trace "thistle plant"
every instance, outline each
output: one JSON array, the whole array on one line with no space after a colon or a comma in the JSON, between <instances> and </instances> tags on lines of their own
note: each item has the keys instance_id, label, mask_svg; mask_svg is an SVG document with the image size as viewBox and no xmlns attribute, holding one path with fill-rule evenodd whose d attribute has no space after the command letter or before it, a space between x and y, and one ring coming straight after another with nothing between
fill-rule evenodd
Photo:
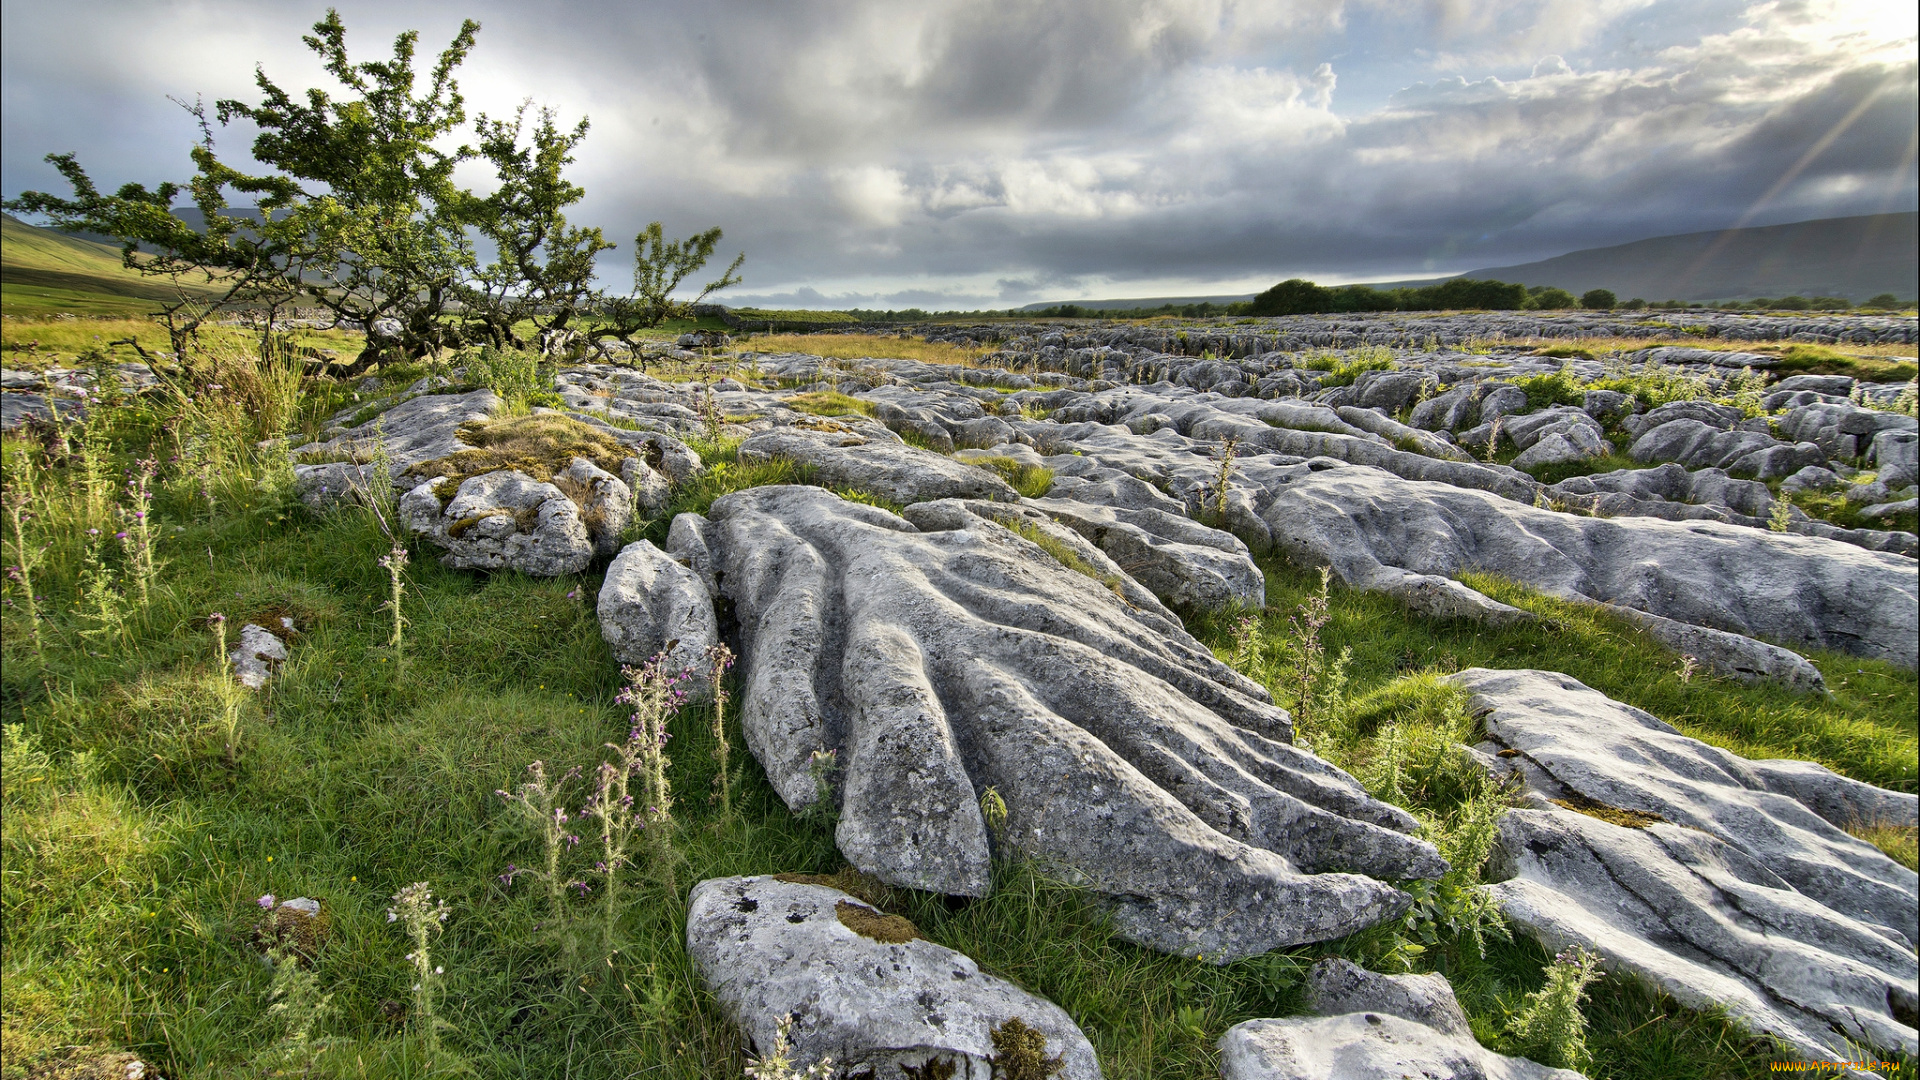
<instances>
[{"instance_id":1,"label":"thistle plant","mask_svg":"<svg viewBox=\"0 0 1920 1080\"><path fill-rule=\"evenodd\" d=\"M837 751L822 748L811 752L808 764L808 774L814 789L814 799L799 812L802 818L829 817L834 813L832 776L838 770Z\"/></svg>"},{"instance_id":2,"label":"thistle plant","mask_svg":"<svg viewBox=\"0 0 1920 1080\"><path fill-rule=\"evenodd\" d=\"M550 781L543 762L535 760L527 767L531 778L514 791L500 790L495 792L517 809L539 832L542 843L543 867L536 870L510 865L500 877L501 883L509 885L517 878L526 874L536 877L545 885L549 902L549 925L557 929L563 924L565 891L585 883L563 880L560 863L563 852L580 844L580 837L570 831L571 819L562 797L565 788L582 773L578 766Z\"/></svg>"},{"instance_id":3,"label":"thistle plant","mask_svg":"<svg viewBox=\"0 0 1920 1080\"><path fill-rule=\"evenodd\" d=\"M725 709L730 700L724 677L734 663L735 656L725 644L715 644L706 650L707 675L711 686L712 708L711 731L715 741L713 755L718 767L713 784L715 789L709 800L719 803L722 822L730 821L732 817L730 783L730 747L725 724Z\"/></svg>"},{"instance_id":4,"label":"thistle plant","mask_svg":"<svg viewBox=\"0 0 1920 1080\"><path fill-rule=\"evenodd\" d=\"M777 1023L777 1032L773 1047L746 1066L745 1073L749 1080L826 1080L833 1075L832 1058L828 1057L799 1070L792 1059L793 1048L790 1037L793 1020L791 1013L781 1017Z\"/></svg>"},{"instance_id":5,"label":"thistle plant","mask_svg":"<svg viewBox=\"0 0 1920 1080\"><path fill-rule=\"evenodd\" d=\"M1212 485L1215 503L1214 511L1217 524L1224 528L1227 521L1227 509L1234 464L1240 439L1230 435L1220 440L1216 447L1215 456L1217 464L1215 481Z\"/></svg>"},{"instance_id":6,"label":"thistle plant","mask_svg":"<svg viewBox=\"0 0 1920 1080\"><path fill-rule=\"evenodd\" d=\"M1255 668L1260 656L1261 648L1259 619L1251 615L1243 615L1235 621L1231 632L1233 644L1231 664L1236 670L1250 677L1255 677Z\"/></svg>"},{"instance_id":7,"label":"thistle plant","mask_svg":"<svg viewBox=\"0 0 1920 1080\"><path fill-rule=\"evenodd\" d=\"M394 538L389 554L379 559L379 565L388 572L390 580L390 596L383 604L381 609L390 611L392 618L392 627L389 646L398 655L403 645L403 630L407 621L402 614L402 599L404 591L404 571L409 562L409 553L404 545Z\"/></svg>"},{"instance_id":8,"label":"thistle plant","mask_svg":"<svg viewBox=\"0 0 1920 1080\"><path fill-rule=\"evenodd\" d=\"M315 1029L339 1011L331 1003L332 994L321 994L317 974L301 962L298 952L282 947L276 947L267 953L273 972L269 992L268 1015L281 1030L279 1040L267 1056L267 1063L287 1069L309 1070L317 1057L332 1040L315 1036Z\"/></svg>"},{"instance_id":9,"label":"thistle plant","mask_svg":"<svg viewBox=\"0 0 1920 1080\"><path fill-rule=\"evenodd\" d=\"M450 910L444 900L435 901L429 882L421 881L404 887L392 896L394 904L387 909L387 922L399 924L413 948L406 956L414 974L412 1019L425 1039L430 1052L437 1051L439 1030L443 1023L435 1014L435 1004L444 967L434 964L431 953L432 938L443 932Z\"/></svg>"},{"instance_id":10,"label":"thistle plant","mask_svg":"<svg viewBox=\"0 0 1920 1080\"><path fill-rule=\"evenodd\" d=\"M85 517L89 524L106 520L113 500L110 473L111 450L103 408L90 409L83 424L77 454Z\"/></svg>"},{"instance_id":11,"label":"thistle plant","mask_svg":"<svg viewBox=\"0 0 1920 1080\"><path fill-rule=\"evenodd\" d=\"M37 499L35 466L29 454L18 454L7 478L0 504L4 511L14 562L6 566L6 578L15 585L29 625L32 644L36 656L45 656L37 594L34 589L33 574L44 561L48 545L33 546L27 539L27 523L35 517L29 510Z\"/></svg>"},{"instance_id":12,"label":"thistle plant","mask_svg":"<svg viewBox=\"0 0 1920 1080\"><path fill-rule=\"evenodd\" d=\"M710 441L718 442L723 434L724 418L719 408L713 392L712 384L705 384L701 405L701 416L707 430L707 436Z\"/></svg>"},{"instance_id":13,"label":"thistle plant","mask_svg":"<svg viewBox=\"0 0 1920 1080\"><path fill-rule=\"evenodd\" d=\"M123 512L126 528L117 534L125 549L129 574L138 586L142 609L150 604L151 588L155 574L152 525L153 482L157 472L157 460L152 458L139 459L130 471L126 489L129 505Z\"/></svg>"},{"instance_id":14,"label":"thistle plant","mask_svg":"<svg viewBox=\"0 0 1920 1080\"><path fill-rule=\"evenodd\" d=\"M686 697L679 685L687 672L668 670L664 652L637 668L626 667L627 686L615 700L633 708L629 736L622 744L605 744L614 754L614 760L600 764L594 791L581 812L601 823L601 858L595 867L602 881L604 911L603 940L610 951L617 914L621 871L629 864L636 834L649 851L651 867L664 875L670 892L673 888L672 799L665 746L671 737L667 724ZM638 797L630 789L635 777L641 782Z\"/></svg>"},{"instance_id":15,"label":"thistle plant","mask_svg":"<svg viewBox=\"0 0 1920 1080\"><path fill-rule=\"evenodd\" d=\"M1296 702L1295 718L1297 727L1304 733L1331 720L1345 689L1346 669L1352 652L1345 650L1330 665L1320 633L1331 617L1329 596L1331 572L1324 566L1320 570L1320 586L1288 620L1293 640L1294 663L1292 680Z\"/></svg>"},{"instance_id":16,"label":"thistle plant","mask_svg":"<svg viewBox=\"0 0 1920 1080\"><path fill-rule=\"evenodd\" d=\"M230 764L237 762L239 743L239 724L241 700L237 682L233 676L231 656L227 648L226 619L223 613L215 612L208 616L208 627L214 631L216 640L216 660L218 696L221 704L222 728L225 741L225 751Z\"/></svg>"},{"instance_id":17,"label":"thistle plant","mask_svg":"<svg viewBox=\"0 0 1920 1080\"><path fill-rule=\"evenodd\" d=\"M115 586L117 576L106 563L103 551L104 537L100 528L90 528L85 531L87 537L82 568L79 575L80 597L78 614L93 624L80 632L82 637L103 641L121 637L125 628L124 598Z\"/></svg>"},{"instance_id":18,"label":"thistle plant","mask_svg":"<svg viewBox=\"0 0 1920 1080\"><path fill-rule=\"evenodd\" d=\"M1545 970L1546 985L1528 996L1508 1026L1507 1036L1523 1046L1528 1055L1547 1064L1583 1070L1590 1064L1590 1053L1585 1041L1586 1021L1580 1007L1587 986L1602 975L1597 955L1576 946L1561 952Z\"/></svg>"},{"instance_id":19,"label":"thistle plant","mask_svg":"<svg viewBox=\"0 0 1920 1080\"><path fill-rule=\"evenodd\" d=\"M1778 533L1785 533L1790 531L1792 520L1789 501L1783 495L1775 497L1768 516L1768 526L1771 531Z\"/></svg>"}]
</instances>

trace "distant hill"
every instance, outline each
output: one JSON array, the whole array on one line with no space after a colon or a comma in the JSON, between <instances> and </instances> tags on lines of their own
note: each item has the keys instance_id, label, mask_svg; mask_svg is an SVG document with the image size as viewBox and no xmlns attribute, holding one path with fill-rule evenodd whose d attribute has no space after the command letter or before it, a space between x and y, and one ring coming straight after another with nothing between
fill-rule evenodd
<instances>
[{"instance_id":1,"label":"distant hill","mask_svg":"<svg viewBox=\"0 0 1920 1080\"><path fill-rule=\"evenodd\" d=\"M1071 303L1083 309L1102 310L1154 309L1170 305L1176 307L1206 303L1222 305L1251 299L1254 294L1179 297L1164 297L1108 300L1056 301L1029 304L1015 310L1022 311L1035 311L1055 307L1063 303Z\"/></svg>"},{"instance_id":2,"label":"distant hill","mask_svg":"<svg viewBox=\"0 0 1920 1080\"><path fill-rule=\"evenodd\" d=\"M1920 292L1920 213L1905 213L1825 219L1788 224L1657 237L1614 246L1582 250L1532 263L1479 269L1460 276L1559 287L1577 294L1602 287L1623 298L1703 300L1836 296L1858 302L1885 292L1910 300Z\"/></svg>"},{"instance_id":3,"label":"distant hill","mask_svg":"<svg viewBox=\"0 0 1920 1080\"><path fill-rule=\"evenodd\" d=\"M124 267L118 247L22 222L10 215L0 214L0 297L8 312L21 315L55 310L91 314L142 314L157 310L157 302L176 298L177 293L169 286Z\"/></svg>"},{"instance_id":4,"label":"distant hill","mask_svg":"<svg viewBox=\"0 0 1920 1080\"><path fill-rule=\"evenodd\" d=\"M1585 249L1537 262L1480 269L1453 276L1559 287L1577 294L1603 287L1626 299L1705 301L1804 296L1840 296L1856 302L1887 292L1909 300L1920 294L1920 213L1904 213L1825 219L1787 224L1656 237L1608 247ZM1093 311L1243 301L1254 295L1040 302L1018 309L1033 311L1068 302ZM1446 276L1366 283L1380 289L1429 286L1450 279Z\"/></svg>"}]
</instances>

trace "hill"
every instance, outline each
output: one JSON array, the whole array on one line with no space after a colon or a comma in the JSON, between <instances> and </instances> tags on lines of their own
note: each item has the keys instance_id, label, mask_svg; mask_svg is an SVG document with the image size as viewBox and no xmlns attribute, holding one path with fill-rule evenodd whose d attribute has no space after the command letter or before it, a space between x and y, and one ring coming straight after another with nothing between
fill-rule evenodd
<instances>
[{"instance_id":1,"label":"hill","mask_svg":"<svg viewBox=\"0 0 1920 1080\"><path fill-rule=\"evenodd\" d=\"M1560 287L1576 294L1598 288L1609 289L1620 296L1695 301L1787 296L1841 296L1857 303L1882 292L1912 299L1920 289L1920 213L1903 213L1814 220L1790 224L1655 237L1614 246L1581 250L1533 263L1477 269L1461 276Z\"/></svg>"},{"instance_id":2,"label":"hill","mask_svg":"<svg viewBox=\"0 0 1920 1080\"><path fill-rule=\"evenodd\" d=\"M124 267L118 248L28 224L8 215L0 215L0 301L10 314L27 314L56 311L92 314L141 314L155 310L156 302L171 299L177 294L168 286Z\"/></svg>"},{"instance_id":3,"label":"hill","mask_svg":"<svg viewBox=\"0 0 1920 1080\"><path fill-rule=\"evenodd\" d=\"M1577 294L1603 287L1626 299L1705 301L1803 296L1841 296L1857 303L1877 294L1892 293L1905 300L1920 294L1920 214L1906 213L1823 219L1779 225L1661 236L1605 247L1579 250L1537 262L1477 269L1454 277L1554 286ZM1082 309L1099 311L1249 300L1249 295L1070 301ZM1446 276L1364 283L1374 288L1425 287L1450 279ZM1025 305L1020 312L1056 307L1062 300Z\"/></svg>"}]
</instances>

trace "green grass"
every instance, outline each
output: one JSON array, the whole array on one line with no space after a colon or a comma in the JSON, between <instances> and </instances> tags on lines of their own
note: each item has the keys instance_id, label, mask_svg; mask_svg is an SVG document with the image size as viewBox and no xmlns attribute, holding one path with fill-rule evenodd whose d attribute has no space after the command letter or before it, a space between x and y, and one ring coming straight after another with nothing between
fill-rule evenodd
<instances>
[{"instance_id":1,"label":"green grass","mask_svg":"<svg viewBox=\"0 0 1920 1080\"><path fill-rule=\"evenodd\" d=\"M1771 370L1781 376L1802 373L1850 376L1864 381L1881 382L1903 382L1920 376L1920 365L1911 361L1847 354L1821 345L1795 345L1790 347Z\"/></svg>"},{"instance_id":2,"label":"green grass","mask_svg":"<svg viewBox=\"0 0 1920 1080\"><path fill-rule=\"evenodd\" d=\"M786 403L796 411L824 417L834 417L850 415L873 416L878 409L875 403L832 390L808 392L786 399Z\"/></svg>"},{"instance_id":3,"label":"green grass","mask_svg":"<svg viewBox=\"0 0 1920 1080\"><path fill-rule=\"evenodd\" d=\"M261 893L321 898L333 924L313 971L338 1010L313 1076L419 1077L463 1070L482 1077L740 1076L740 1041L692 975L682 947L685 886L719 874L839 871L830 823L788 815L749 755L736 749L735 817L723 821L704 797L715 774L706 712L686 709L670 743L680 857L673 884L638 879L611 958L592 952L587 901L557 930L527 883L499 884L508 863L533 863L535 844L494 791L518 784L529 761L591 766L626 729L619 679L593 615L597 575L551 580L450 571L421 549L409 567L404 648L387 649L385 537L356 512L315 518L291 498L282 466L232 437L203 496L187 422L155 405L111 415L112 485L136 454L160 457L160 576L149 607L131 612L124 636L88 637L77 599L88 529L118 522L87 510L75 464L43 475L29 545L49 544L34 583L47 611L45 660L35 656L13 584L0 641L0 720L8 725L0 821L0 1074L10 1079L77 1046L133 1049L174 1079L259 1074L281 1034L266 997L270 977L251 942ZM1915 791L1915 676L1851 657L1815 656L1835 693L1826 699L1678 675L1678 658L1605 615L1476 578L1475 587L1548 618L1510 631L1416 618L1392 600L1335 589L1325 638L1333 653L1349 647L1353 708L1307 738L1375 784L1386 726L1416 734L1401 797L1447 838L1480 788L1450 747L1471 725L1433 675L1470 665L1554 667L1714 743L1754 756L1803 756L1895 790ZM1323 954L1448 972L1483 1037L1499 1047L1508 1015L1539 982L1546 956L1532 944L1493 941L1484 958L1452 931L1428 941L1394 927L1219 967L1148 951L1116 939L1089 898L1022 865L1004 866L994 895L969 903L892 890L884 905L992 970L1060 1003L1086 1029L1110 1077L1207 1076L1217 1068L1212 1043L1233 1022L1297 1010L1303 968ZM1596 988L1590 1011L1596 1077L1757 1076L1770 1048L1612 977ZM392 892L425 879L453 908L434 958L446 968L444 1049L435 1060L389 1006L408 1001L407 944L384 917ZM292 617L301 631L276 682L241 707L237 753L229 755L209 612L240 623ZM809 480L792 462L743 465L726 442L694 445L712 467L676 492L667 512L633 530L660 543L673 513L702 510L730 490ZM1285 618L1318 583L1311 574L1267 559L1269 603L1253 673L1284 693ZM1222 655L1231 655L1231 617L1190 615L1190 626ZM10 436L5 444L10 489L34 448ZM107 545L107 565L124 569L119 546Z\"/></svg>"},{"instance_id":4,"label":"green grass","mask_svg":"<svg viewBox=\"0 0 1920 1080\"><path fill-rule=\"evenodd\" d=\"M994 472L1002 477L1022 496L1028 498L1043 498L1050 489L1054 478L1054 472L1046 467L1023 463L1013 458L1000 456L968 458L967 463Z\"/></svg>"}]
</instances>

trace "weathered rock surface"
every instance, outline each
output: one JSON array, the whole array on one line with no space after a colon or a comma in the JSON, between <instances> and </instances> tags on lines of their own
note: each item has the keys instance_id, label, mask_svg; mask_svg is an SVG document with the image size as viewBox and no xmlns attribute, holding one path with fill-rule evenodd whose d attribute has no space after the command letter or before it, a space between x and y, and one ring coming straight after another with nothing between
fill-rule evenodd
<instances>
[{"instance_id":1,"label":"weathered rock surface","mask_svg":"<svg viewBox=\"0 0 1920 1080\"><path fill-rule=\"evenodd\" d=\"M750 463L784 457L810 467L818 483L862 490L900 504L955 497L1014 502L1020 496L996 474L905 443L886 430L840 430L816 430L796 427L782 428L752 436L739 445L739 460Z\"/></svg>"},{"instance_id":2,"label":"weathered rock surface","mask_svg":"<svg viewBox=\"0 0 1920 1080\"><path fill-rule=\"evenodd\" d=\"M767 486L715 501L702 538L741 627L742 721L748 743L789 807L802 808L818 797L808 763L815 750L838 755L839 849L859 868L894 884L976 896L990 889L990 839L977 799L992 786L1010 811L999 842L1056 867L1109 899L1120 932L1151 947L1222 960L1350 932L1404 910L1405 895L1377 880L1432 876L1445 866L1403 812L1373 800L1347 775L1287 743L1291 723L1261 690L1215 660L1167 614L1127 604L1101 582L1062 567L1035 545L955 501L912 506L911 521L810 488Z\"/></svg>"},{"instance_id":3,"label":"weathered rock surface","mask_svg":"<svg viewBox=\"0 0 1920 1080\"><path fill-rule=\"evenodd\" d=\"M637 665L665 651L667 670L706 670L706 651L719 642L712 597L702 579L691 569L642 539L623 548L609 566L597 600L597 615L603 635L618 662ZM704 679L695 679L683 686L692 698L703 699L711 690Z\"/></svg>"},{"instance_id":4,"label":"weathered rock surface","mask_svg":"<svg viewBox=\"0 0 1920 1080\"><path fill-rule=\"evenodd\" d=\"M1120 569L1149 589L1165 604L1218 610L1236 606L1256 609L1265 607L1265 578L1250 556L1246 545L1233 535L1158 509L1131 509L1090 506L1074 500L1039 499L1022 502L1074 531L1111 557ZM990 508L978 505L973 511L991 516Z\"/></svg>"},{"instance_id":5,"label":"weathered rock surface","mask_svg":"<svg viewBox=\"0 0 1920 1080\"><path fill-rule=\"evenodd\" d=\"M1405 1080L1410 1076L1434 1080L1583 1080L1581 1074L1491 1052L1478 1044L1444 975L1388 975L1373 974L1341 958L1327 958L1309 970L1307 1009L1315 1015L1246 1021L1230 1029L1220 1040L1222 1077L1228 1080Z\"/></svg>"},{"instance_id":6,"label":"weathered rock surface","mask_svg":"<svg viewBox=\"0 0 1920 1080\"><path fill-rule=\"evenodd\" d=\"M1485 759L1516 772L1539 810L1512 810L1501 821L1494 894L1513 923L1554 950L1578 943L1598 952L1610 970L1634 971L1691 1007L1722 1004L1740 1021L1780 1037L1805 1057L1848 1057L1841 1036L1878 1048L1914 1051L1916 875L1839 827L1861 820L1914 824L1916 797L1877 789L1804 762L1749 761L1681 735L1666 724L1555 672L1471 670L1450 677L1469 691L1488 734Z\"/></svg>"},{"instance_id":7,"label":"weathered rock surface","mask_svg":"<svg viewBox=\"0 0 1920 1080\"><path fill-rule=\"evenodd\" d=\"M261 689L271 679L279 664L285 661L289 656L284 640L266 628L250 622L241 628L236 646L228 656L234 678L249 689Z\"/></svg>"},{"instance_id":8,"label":"weathered rock surface","mask_svg":"<svg viewBox=\"0 0 1920 1080\"><path fill-rule=\"evenodd\" d=\"M923 939L877 940L872 931L897 939L912 931L903 919L891 923L850 894L823 885L781 881L774 877L734 877L702 881L692 890L687 922L687 947L695 968L724 1010L763 1053L773 1046L781 1017L792 1016L791 1038L795 1060L805 1065L830 1057L838 1075L870 1075L876 1080L901 1080L936 1075L987 1080L995 1053L992 1031L1015 1019L1046 1036L1045 1056L1060 1058L1064 1080L1094 1080L1102 1074L1088 1039L1061 1008L981 970L969 957ZM954 1071L937 1073L928 1068L940 1063Z\"/></svg>"},{"instance_id":9,"label":"weathered rock surface","mask_svg":"<svg viewBox=\"0 0 1920 1080\"><path fill-rule=\"evenodd\" d=\"M1594 519L1539 509L1480 492L1400 479L1372 469L1313 468L1302 466L1290 482L1272 487L1273 499L1264 511L1277 546L1299 559L1330 566L1344 581L1364 587L1386 568L1450 577L1469 570L1489 570L1558 596L1614 603L1678 621L1808 647L1845 651L1915 667L1920 626L1919 587L1909 560L1814 537L1781 534L1712 522L1676 523L1644 518Z\"/></svg>"},{"instance_id":10,"label":"weathered rock surface","mask_svg":"<svg viewBox=\"0 0 1920 1080\"><path fill-rule=\"evenodd\" d=\"M583 571L593 560L596 546L578 505L553 483L541 483L514 469L467 478L442 508L440 489L451 484L445 477L421 483L400 499L399 513L409 529L448 551L441 563L457 569L515 569L537 576L559 576Z\"/></svg>"}]
</instances>

